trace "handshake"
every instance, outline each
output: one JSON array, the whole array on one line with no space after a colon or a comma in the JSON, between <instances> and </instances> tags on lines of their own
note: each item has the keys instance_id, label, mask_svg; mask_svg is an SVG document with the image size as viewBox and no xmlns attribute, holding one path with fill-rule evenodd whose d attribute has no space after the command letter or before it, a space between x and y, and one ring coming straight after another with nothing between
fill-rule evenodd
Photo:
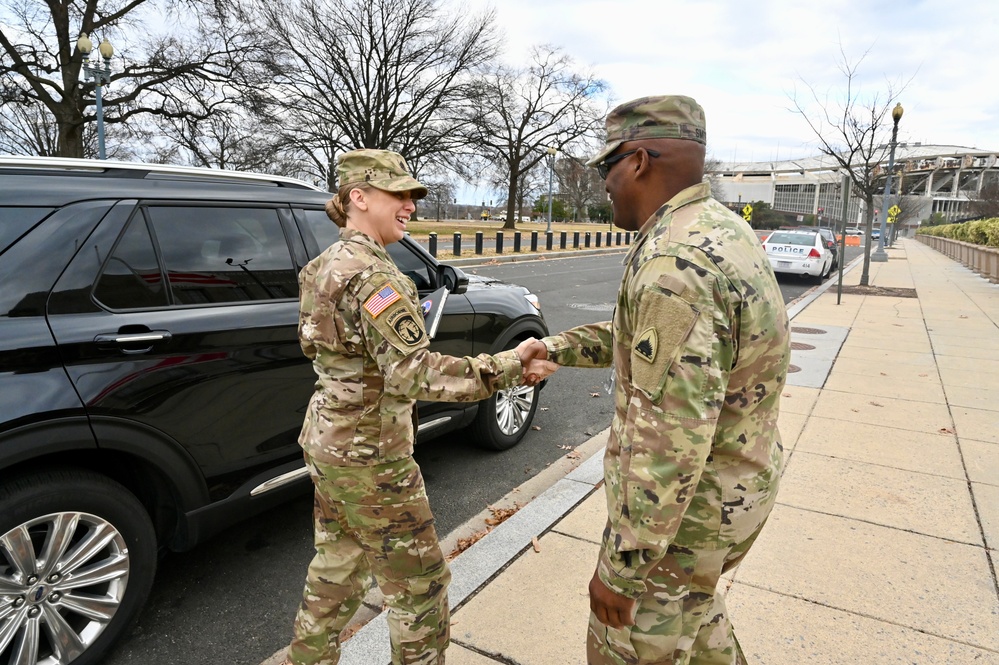
<instances>
[{"instance_id":1,"label":"handshake","mask_svg":"<svg viewBox=\"0 0 999 665\"><path fill-rule=\"evenodd\" d=\"M532 337L521 342L515 349L521 361L523 369L522 384L529 386L534 386L558 370L559 366L547 360L547 348L543 342Z\"/></svg>"}]
</instances>

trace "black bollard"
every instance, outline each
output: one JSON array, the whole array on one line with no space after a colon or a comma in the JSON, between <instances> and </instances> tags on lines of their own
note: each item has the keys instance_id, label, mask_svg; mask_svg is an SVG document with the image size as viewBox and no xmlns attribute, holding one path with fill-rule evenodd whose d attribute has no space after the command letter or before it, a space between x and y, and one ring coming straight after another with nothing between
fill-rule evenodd
<instances>
[{"instance_id":1,"label":"black bollard","mask_svg":"<svg viewBox=\"0 0 999 665\"><path fill-rule=\"evenodd\" d=\"M496 254L503 254L503 232L499 230L496 234Z\"/></svg>"},{"instance_id":2,"label":"black bollard","mask_svg":"<svg viewBox=\"0 0 999 665\"><path fill-rule=\"evenodd\" d=\"M461 232L454 232L453 237L453 253L456 257L461 255Z\"/></svg>"},{"instance_id":3,"label":"black bollard","mask_svg":"<svg viewBox=\"0 0 999 665\"><path fill-rule=\"evenodd\" d=\"M475 247L475 251L476 255L482 255L483 251L483 232L479 231L481 232L476 232Z\"/></svg>"},{"instance_id":4,"label":"black bollard","mask_svg":"<svg viewBox=\"0 0 999 665\"><path fill-rule=\"evenodd\" d=\"M553 242L554 234L550 231L546 233L546 249L550 252L553 248ZM563 235L563 243L564 241L564 232Z\"/></svg>"},{"instance_id":5,"label":"black bollard","mask_svg":"<svg viewBox=\"0 0 999 665\"><path fill-rule=\"evenodd\" d=\"M601 247L602 234L598 232L598 233L595 234L595 246L599 248L600 247Z\"/></svg>"},{"instance_id":6,"label":"black bollard","mask_svg":"<svg viewBox=\"0 0 999 665\"><path fill-rule=\"evenodd\" d=\"M622 243L622 233L617 231L616 236L616 245L620 246Z\"/></svg>"},{"instance_id":7,"label":"black bollard","mask_svg":"<svg viewBox=\"0 0 999 665\"><path fill-rule=\"evenodd\" d=\"M436 258L437 256L437 244L438 240L436 231L429 234L429 250L432 256Z\"/></svg>"},{"instance_id":8,"label":"black bollard","mask_svg":"<svg viewBox=\"0 0 999 665\"><path fill-rule=\"evenodd\" d=\"M514 233L513 250L515 254L521 252L521 232L517 231Z\"/></svg>"},{"instance_id":9,"label":"black bollard","mask_svg":"<svg viewBox=\"0 0 999 665\"><path fill-rule=\"evenodd\" d=\"M564 232L560 232L560 249L565 250L567 246L567 232L563 231Z\"/></svg>"},{"instance_id":10,"label":"black bollard","mask_svg":"<svg viewBox=\"0 0 999 665\"><path fill-rule=\"evenodd\" d=\"M578 231L573 233L573 242L572 246L574 250L579 248L580 234Z\"/></svg>"},{"instance_id":11,"label":"black bollard","mask_svg":"<svg viewBox=\"0 0 999 665\"><path fill-rule=\"evenodd\" d=\"M609 246L608 247L612 245L612 234L609 230L607 233L606 231L606 246Z\"/></svg>"},{"instance_id":12,"label":"black bollard","mask_svg":"<svg viewBox=\"0 0 999 665\"><path fill-rule=\"evenodd\" d=\"M538 251L538 231L531 231L531 244L530 251L533 253Z\"/></svg>"},{"instance_id":13,"label":"black bollard","mask_svg":"<svg viewBox=\"0 0 999 665\"><path fill-rule=\"evenodd\" d=\"M589 248L590 246L591 234L590 232L585 232L585 236L584 240L585 242L584 246L585 248Z\"/></svg>"}]
</instances>

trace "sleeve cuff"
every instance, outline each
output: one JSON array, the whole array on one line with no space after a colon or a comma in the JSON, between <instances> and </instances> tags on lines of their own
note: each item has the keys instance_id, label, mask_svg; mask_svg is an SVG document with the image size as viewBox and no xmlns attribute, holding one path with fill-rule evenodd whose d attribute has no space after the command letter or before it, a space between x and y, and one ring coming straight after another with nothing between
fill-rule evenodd
<instances>
[{"instance_id":1,"label":"sleeve cuff","mask_svg":"<svg viewBox=\"0 0 999 665\"><path fill-rule=\"evenodd\" d=\"M605 555L601 555L598 562L598 574L600 579L606 587L619 595L633 599L639 599L646 591L645 581L628 578L621 575L616 571L614 566Z\"/></svg>"},{"instance_id":2,"label":"sleeve cuff","mask_svg":"<svg viewBox=\"0 0 999 665\"><path fill-rule=\"evenodd\" d=\"M515 350L507 350L493 356L499 364L500 375L499 379L503 390L520 384L523 376L523 370L520 358Z\"/></svg>"},{"instance_id":3,"label":"sleeve cuff","mask_svg":"<svg viewBox=\"0 0 999 665\"><path fill-rule=\"evenodd\" d=\"M545 344L548 354L548 360L559 364L559 354L567 350L569 346L566 340L560 335L544 337L541 341Z\"/></svg>"}]
</instances>

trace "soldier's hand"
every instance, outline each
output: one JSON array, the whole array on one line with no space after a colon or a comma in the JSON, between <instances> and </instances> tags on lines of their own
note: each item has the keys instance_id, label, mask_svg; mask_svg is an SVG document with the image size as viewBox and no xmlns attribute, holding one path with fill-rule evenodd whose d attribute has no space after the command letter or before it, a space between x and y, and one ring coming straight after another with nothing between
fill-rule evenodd
<instances>
[{"instance_id":1,"label":"soldier's hand","mask_svg":"<svg viewBox=\"0 0 999 665\"><path fill-rule=\"evenodd\" d=\"M546 360L536 359L532 359L524 366L522 380L525 385L533 386L548 377L559 369L558 365Z\"/></svg>"},{"instance_id":2,"label":"soldier's hand","mask_svg":"<svg viewBox=\"0 0 999 665\"><path fill-rule=\"evenodd\" d=\"M600 579L596 570L589 584L590 608L598 620L606 626L617 628L634 625L634 616L636 601L632 599L618 594L607 588Z\"/></svg>"},{"instance_id":3,"label":"soldier's hand","mask_svg":"<svg viewBox=\"0 0 999 665\"><path fill-rule=\"evenodd\" d=\"M527 366L528 363L535 358L543 360L547 360L547 348L543 342L531 337L519 343L515 349L518 355L521 359L522 365Z\"/></svg>"}]
</instances>

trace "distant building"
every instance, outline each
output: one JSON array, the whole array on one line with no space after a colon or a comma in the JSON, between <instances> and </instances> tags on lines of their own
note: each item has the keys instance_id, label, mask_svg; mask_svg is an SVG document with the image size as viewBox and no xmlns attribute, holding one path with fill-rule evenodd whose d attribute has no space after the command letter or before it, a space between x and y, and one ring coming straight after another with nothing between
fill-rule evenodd
<instances>
[{"instance_id":1,"label":"distant building","mask_svg":"<svg viewBox=\"0 0 999 665\"><path fill-rule=\"evenodd\" d=\"M999 151L952 146L899 143L896 149L891 204L897 204L904 210L899 220L907 226L914 226L934 213L941 213L949 220L958 220L970 215L970 202L978 197L983 187L999 181ZM715 197L736 209L751 201L768 202L775 210L796 215L800 221L806 215L820 217L823 225L838 224L842 215L842 202L840 197L841 177L838 163L828 155L795 160L739 163L721 163L708 174L713 184ZM860 225L865 202L851 196L847 217L848 225ZM875 200L876 209L881 207L880 194ZM879 168L887 170L887 156Z\"/></svg>"}]
</instances>

